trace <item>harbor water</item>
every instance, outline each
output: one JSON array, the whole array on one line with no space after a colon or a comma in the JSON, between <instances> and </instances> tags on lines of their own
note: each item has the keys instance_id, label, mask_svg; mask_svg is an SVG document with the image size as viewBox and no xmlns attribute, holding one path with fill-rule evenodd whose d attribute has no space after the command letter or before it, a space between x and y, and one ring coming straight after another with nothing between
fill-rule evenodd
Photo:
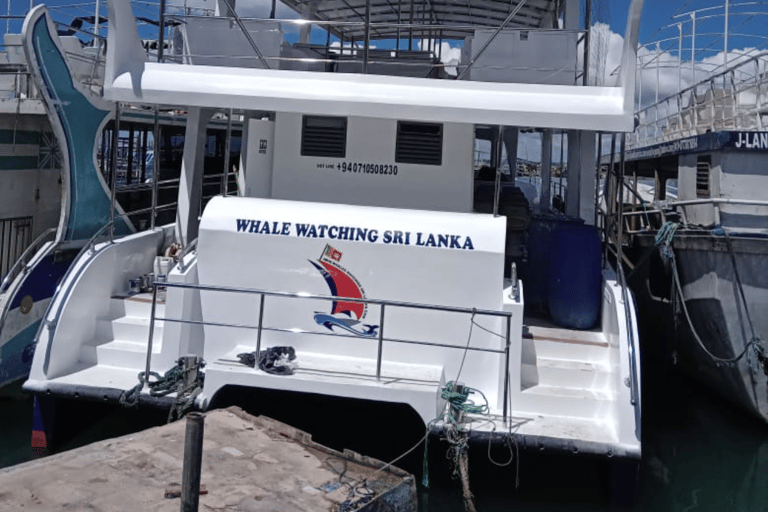
<instances>
[{"instance_id":1,"label":"harbor water","mask_svg":"<svg viewBox=\"0 0 768 512\"><path fill-rule=\"evenodd\" d=\"M619 510L654 511L768 511L768 426L744 414L685 376L673 371L646 363L644 370L643 419L643 458L639 470L637 494L633 505L616 503L627 500L625 495L611 496L611 463L603 459L552 455L524 450L503 468L496 465L508 462L510 453L504 446L494 447L489 454L487 446L474 446L470 451L470 485L475 497L478 511ZM374 409L349 408L341 401L321 399L299 408L288 398L266 396L249 407L313 433L314 439L337 449L345 447L377 457L385 458L413 446L422 435L412 417L401 410L374 422ZM66 421L59 421L59 451L165 423L166 417L163 411L126 409L84 402L66 403ZM0 400L0 468L30 459L32 400L19 391L11 389ZM420 511L463 511L460 482L453 479L443 443L431 441L428 461L429 490L420 486ZM423 444L398 463L422 481Z\"/></svg>"}]
</instances>

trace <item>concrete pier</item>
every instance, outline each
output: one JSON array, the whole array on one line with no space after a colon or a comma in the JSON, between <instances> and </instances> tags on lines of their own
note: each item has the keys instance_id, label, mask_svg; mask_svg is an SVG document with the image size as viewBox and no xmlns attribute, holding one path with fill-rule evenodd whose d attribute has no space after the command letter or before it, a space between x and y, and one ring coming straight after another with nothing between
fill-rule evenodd
<instances>
[{"instance_id":1,"label":"concrete pier","mask_svg":"<svg viewBox=\"0 0 768 512\"><path fill-rule=\"evenodd\" d=\"M382 462L348 451L341 453L314 443L309 434L265 417L253 417L235 407L206 413L203 446L201 489L199 510L218 510L252 512L269 511L295 512L304 511L335 511L345 506L345 510L417 512L415 481L411 475L395 467L385 468ZM183 420L119 438L98 442L81 448L0 470L0 509L34 511L179 511L180 498L166 498L166 492L181 488L185 425Z\"/></svg>"}]
</instances>

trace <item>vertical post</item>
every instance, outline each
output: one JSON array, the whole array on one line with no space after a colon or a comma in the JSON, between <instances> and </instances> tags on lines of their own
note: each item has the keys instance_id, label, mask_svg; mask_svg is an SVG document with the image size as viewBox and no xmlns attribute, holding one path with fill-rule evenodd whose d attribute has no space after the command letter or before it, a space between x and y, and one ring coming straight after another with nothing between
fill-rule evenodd
<instances>
[{"instance_id":1,"label":"vertical post","mask_svg":"<svg viewBox=\"0 0 768 512\"><path fill-rule=\"evenodd\" d=\"M398 25L396 31L396 50L398 53L400 48L400 44L401 30L400 25L402 22L402 0L398 0L398 22L397 20Z\"/></svg>"},{"instance_id":2,"label":"vertical post","mask_svg":"<svg viewBox=\"0 0 768 512\"><path fill-rule=\"evenodd\" d=\"M679 34L678 50L678 54L680 62L678 66L678 92L682 90L682 23L678 23L677 26Z\"/></svg>"},{"instance_id":3,"label":"vertical post","mask_svg":"<svg viewBox=\"0 0 768 512\"><path fill-rule=\"evenodd\" d=\"M165 10L166 0L160 0L159 11L159 20L158 49L157 58L158 62L162 62L164 57L164 40L165 18Z\"/></svg>"},{"instance_id":4,"label":"vertical post","mask_svg":"<svg viewBox=\"0 0 768 512\"><path fill-rule=\"evenodd\" d=\"M413 46L413 42L414 32L413 28L414 20L414 0L410 0L409 19L409 35L408 50L411 51Z\"/></svg>"},{"instance_id":5,"label":"vertical post","mask_svg":"<svg viewBox=\"0 0 768 512\"><path fill-rule=\"evenodd\" d=\"M501 181L502 153L503 142L504 126L499 125L498 128L498 133L495 148L495 158L496 174L495 179L494 202L493 213L494 217L498 216L498 210L500 205Z\"/></svg>"},{"instance_id":6,"label":"vertical post","mask_svg":"<svg viewBox=\"0 0 768 512\"><path fill-rule=\"evenodd\" d=\"M584 86L588 85L589 52L591 22L591 0L586 0L585 13L585 25L584 48L584 54L583 61L584 65L583 74L583 84Z\"/></svg>"},{"instance_id":7,"label":"vertical post","mask_svg":"<svg viewBox=\"0 0 768 512\"><path fill-rule=\"evenodd\" d=\"M724 65L724 70L727 69L728 61L729 26L729 0L725 0L724 11L724 60L723 67ZM723 74L724 84L725 87L725 82L726 78Z\"/></svg>"},{"instance_id":8,"label":"vertical post","mask_svg":"<svg viewBox=\"0 0 768 512\"><path fill-rule=\"evenodd\" d=\"M368 72L369 48L370 44L370 32L371 10L371 0L366 0L365 9L365 19L364 36L365 40L364 45L363 73L363 74L367 74Z\"/></svg>"},{"instance_id":9,"label":"vertical post","mask_svg":"<svg viewBox=\"0 0 768 512\"><path fill-rule=\"evenodd\" d=\"M552 148L552 131L549 129L545 129L542 134L542 151L541 160L542 164L541 173L541 181L540 206L545 209L549 208L551 204L551 188ZM569 186L576 186L571 182L569 181Z\"/></svg>"},{"instance_id":10,"label":"vertical post","mask_svg":"<svg viewBox=\"0 0 768 512\"><path fill-rule=\"evenodd\" d=\"M110 242L114 241L115 208L116 188L117 166L119 140L120 124L120 102L115 102L115 114L112 147L112 154L110 186L111 186L110 205Z\"/></svg>"},{"instance_id":11,"label":"vertical post","mask_svg":"<svg viewBox=\"0 0 768 512\"><path fill-rule=\"evenodd\" d=\"M154 152L153 163L152 188L151 201L152 199L152 208L150 214L150 229L154 229L155 227L157 212L156 213L158 198L158 183L162 158L161 151L161 133L159 121L159 111L158 106L155 106L154 113L153 154Z\"/></svg>"},{"instance_id":12,"label":"vertical post","mask_svg":"<svg viewBox=\"0 0 768 512\"><path fill-rule=\"evenodd\" d=\"M618 229L616 246L617 254L617 267L621 267L623 264L622 260L623 256L622 245L623 247L623 209L624 187L625 163L625 133L620 133L620 152L619 177L617 186L619 187L618 192ZM620 284L624 286L625 282Z\"/></svg>"},{"instance_id":13,"label":"vertical post","mask_svg":"<svg viewBox=\"0 0 768 512\"><path fill-rule=\"evenodd\" d=\"M510 382L509 367L511 343L511 314L506 317L506 333L505 356L505 380L503 398L504 401L503 406L503 420L505 424L507 423L508 413L512 412L508 410L508 403ZM514 282L512 286L517 286Z\"/></svg>"},{"instance_id":14,"label":"vertical post","mask_svg":"<svg viewBox=\"0 0 768 512\"><path fill-rule=\"evenodd\" d=\"M599 131L597 135L598 137L596 174L595 183L595 206L594 225L598 227L599 192L600 186L601 167L602 145L602 140L603 134Z\"/></svg>"},{"instance_id":15,"label":"vertical post","mask_svg":"<svg viewBox=\"0 0 768 512\"><path fill-rule=\"evenodd\" d=\"M144 379L143 380L144 384L148 384L151 370L151 361L153 342L154 329L156 310L157 297L159 285L157 281L153 285L153 289L151 311L149 326L148 342L145 367Z\"/></svg>"},{"instance_id":16,"label":"vertical post","mask_svg":"<svg viewBox=\"0 0 768 512\"><path fill-rule=\"evenodd\" d=\"M613 186L609 187L609 194L606 195L605 206L608 209L607 216L612 222L613 218L613 213L614 205L618 210L618 190ZM616 172L616 133L611 133L611 159L609 164L608 172L613 176L619 176ZM608 256L608 242L610 241L611 231L611 221L605 223L605 259L607 262ZM618 187L618 178L614 183L613 179L611 182L616 184Z\"/></svg>"},{"instance_id":17,"label":"vertical post","mask_svg":"<svg viewBox=\"0 0 768 512\"><path fill-rule=\"evenodd\" d=\"M379 331L378 336L378 346L377 363L376 378L378 382L381 378L381 372L383 352L383 336L384 326L385 304L381 304L380 319Z\"/></svg>"},{"instance_id":18,"label":"vertical post","mask_svg":"<svg viewBox=\"0 0 768 512\"><path fill-rule=\"evenodd\" d=\"M691 85L695 84L695 48L696 26L696 11L691 13L692 24L691 49Z\"/></svg>"},{"instance_id":19,"label":"vertical post","mask_svg":"<svg viewBox=\"0 0 768 512\"><path fill-rule=\"evenodd\" d=\"M100 0L96 0L95 9L94 32L94 33L97 37L99 34L100 21L99 17L100 13ZM32 1L34 0L30 0L30 10L32 7Z\"/></svg>"},{"instance_id":20,"label":"vertical post","mask_svg":"<svg viewBox=\"0 0 768 512\"><path fill-rule=\"evenodd\" d=\"M224 153L224 167L221 186L222 196L228 195L228 185L230 161L231 139L231 126L233 113L233 109L230 108L228 115Z\"/></svg>"},{"instance_id":21,"label":"vertical post","mask_svg":"<svg viewBox=\"0 0 768 512\"><path fill-rule=\"evenodd\" d=\"M146 177L146 163L147 151L148 131L146 127L143 127L141 131L141 151L140 155L141 160L140 169L140 181L142 184L145 183Z\"/></svg>"},{"instance_id":22,"label":"vertical post","mask_svg":"<svg viewBox=\"0 0 768 512\"><path fill-rule=\"evenodd\" d=\"M135 146L134 142L135 134L135 126L131 122L129 129L128 153L127 156L126 184L127 185L131 185L133 181L133 176L134 154Z\"/></svg>"},{"instance_id":23,"label":"vertical post","mask_svg":"<svg viewBox=\"0 0 768 512\"><path fill-rule=\"evenodd\" d=\"M199 499L203 442L204 432L204 424L205 414L197 412L192 412L187 414L182 479L181 512L197 512L199 505Z\"/></svg>"},{"instance_id":24,"label":"vertical post","mask_svg":"<svg viewBox=\"0 0 768 512\"><path fill-rule=\"evenodd\" d=\"M260 352L262 334L263 322L263 316L265 297L263 293L261 293L260 296L259 319L258 320L257 334L256 351L255 353L256 357L256 365L258 368L258 363Z\"/></svg>"}]
</instances>

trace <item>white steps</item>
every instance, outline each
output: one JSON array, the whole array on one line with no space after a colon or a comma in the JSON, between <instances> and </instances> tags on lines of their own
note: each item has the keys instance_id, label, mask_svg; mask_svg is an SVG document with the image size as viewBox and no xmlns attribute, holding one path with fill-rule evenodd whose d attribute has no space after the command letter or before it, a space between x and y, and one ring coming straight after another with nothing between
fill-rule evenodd
<instances>
[{"instance_id":1,"label":"white steps","mask_svg":"<svg viewBox=\"0 0 768 512\"><path fill-rule=\"evenodd\" d=\"M81 347L80 360L84 364L124 368L138 371L145 367L152 303L150 294L141 294L129 297L111 297L110 311L113 319L102 319L98 321L94 341ZM153 355L160 354L163 337L163 321L155 320L153 332ZM164 316L165 304L158 301L155 312L156 318Z\"/></svg>"},{"instance_id":2,"label":"white steps","mask_svg":"<svg viewBox=\"0 0 768 512\"><path fill-rule=\"evenodd\" d=\"M521 370L522 391L512 409L527 411L536 414L599 420L610 410L614 396L611 387L614 380L613 369L610 363L610 349L608 341L600 331L576 331L545 325L528 325L524 328L523 339L524 358Z\"/></svg>"}]
</instances>

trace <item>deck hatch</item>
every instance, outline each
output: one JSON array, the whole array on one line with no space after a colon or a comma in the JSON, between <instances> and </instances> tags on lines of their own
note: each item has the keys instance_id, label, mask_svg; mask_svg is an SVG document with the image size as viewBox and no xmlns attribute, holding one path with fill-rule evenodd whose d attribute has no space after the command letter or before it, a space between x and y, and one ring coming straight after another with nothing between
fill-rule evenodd
<instances>
[{"instance_id":1,"label":"deck hatch","mask_svg":"<svg viewBox=\"0 0 768 512\"><path fill-rule=\"evenodd\" d=\"M345 158L346 150L347 117L312 116L304 115L302 122L301 156L335 157L340 158Z\"/></svg>"},{"instance_id":2,"label":"deck hatch","mask_svg":"<svg viewBox=\"0 0 768 512\"><path fill-rule=\"evenodd\" d=\"M425 123L398 121L397 131L395 162L400 163L408 163L430 165L442 165L443 125L435 123Z\"/></svg>"}]
</instances>

